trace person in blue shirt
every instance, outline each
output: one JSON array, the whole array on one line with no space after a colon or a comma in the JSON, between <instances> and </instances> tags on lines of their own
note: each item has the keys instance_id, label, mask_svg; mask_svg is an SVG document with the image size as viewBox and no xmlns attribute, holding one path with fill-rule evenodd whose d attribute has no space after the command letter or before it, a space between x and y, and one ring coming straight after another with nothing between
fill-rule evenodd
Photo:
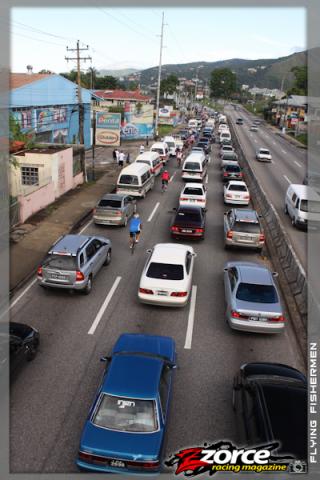
<instances>
[{"instance_id":1,"label":"person in blue shirt","mask_svg":"<svg viewBox=\"0 0 320 480\"><path fill-rule=\"evenodd\" d=\"M134 234L136 237L136 243L140 242L139 241L140 234L142 227L142 225L139 214L137 213L136 212L130 222L129 226L130 236L130 247L131 249L133 244L133 240Z\"/></svg>"}]
</instances>

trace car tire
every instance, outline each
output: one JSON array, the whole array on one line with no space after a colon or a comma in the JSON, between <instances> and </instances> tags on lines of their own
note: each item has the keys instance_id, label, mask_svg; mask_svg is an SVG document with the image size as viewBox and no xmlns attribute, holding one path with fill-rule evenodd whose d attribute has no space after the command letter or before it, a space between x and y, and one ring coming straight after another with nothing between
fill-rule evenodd
<instances>
[{"instance_id":1,"label":"car tire","mask_svg":"<svg viewBox=\"0 0 320 480\"><path fill-rule=\"evenodd\" d=\"M292 226L296 227L297 225L297 223L295 218L294 215L291 219Z\"/></svg>"},{"instance_id":2,"label":"car tire","mask_svg":"<svg viewBox=\"0 0 320 480\"><path fill-rule=\"evenodd\" d=\"M34 341L32 344L28 345L26 353L26 360L28 361L32 361L35 357L36 356L39 343L38 341Z\"/></svg>"},{"instance_id":3,"label":"car tire","mask_svg":"<svg viewBox=\"0 0 320 480\"><path fill-rule=\"evenodd\" d=\"M86 286L83 290L83 294L87 295L90 294L90 293L92 289L92 275L90 275L88 279L87 285Z\"/></svg>"},{"instance_id":4,"label":"car tire","mask_svg":"<svg viewBox=\"0 0 320 480\"><path fill-rule=\"evenodd\" d=\"M146 193L144 192L142 196L141 195L142 199L144 199L146 198Z\"/></svg>"},{"instance_id":5,"label":"car tire","mask_svg":"<svg viewBox=\"0 0 320 480\"><path fill-rule=\"evenodd\" d=\"M111 249L109 249L107 254L106 259L103 265L106 266L108 266L111 262Z\"/></svg>"},{"instance_id":6,"label":"car tire","mask_svg":"<svg viewBox=\"0 0 320 480\"><path fill-rule=\"evenodd\" d=\"M286 204L285 203L284 212L287 216L288 214L288 209Z\"/></svg>"}]
</instances>

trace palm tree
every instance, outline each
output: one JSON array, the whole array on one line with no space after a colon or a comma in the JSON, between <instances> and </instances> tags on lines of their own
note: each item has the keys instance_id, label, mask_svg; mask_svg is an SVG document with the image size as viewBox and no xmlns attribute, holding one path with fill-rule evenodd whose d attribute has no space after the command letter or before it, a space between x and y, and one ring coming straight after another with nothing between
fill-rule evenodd
<instances>
[{"instance_id":1,"label":"palm tree","mask_svg":"<svg viewBox=\"0 0 320 480\"><path fill-rule=\"evenodd\" d=\"M92 91L94 88L96 78L99 73L99 71L94 67L90 67L88 68L88 72L90 75L91 80L90 83L90 87Z\"/></svg>"}]
</instances>

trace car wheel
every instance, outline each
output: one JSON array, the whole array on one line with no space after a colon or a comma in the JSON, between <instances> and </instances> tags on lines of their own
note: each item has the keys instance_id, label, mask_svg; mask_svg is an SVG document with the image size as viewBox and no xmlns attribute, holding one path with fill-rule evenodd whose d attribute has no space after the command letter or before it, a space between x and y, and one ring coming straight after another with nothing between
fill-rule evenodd
<instances>
[{"instance_id":1,"label":"car wheel","mask_svg":"<svg viewBox=\"0 0 320 480\"><path fill-rule=\"evenodd\" d=\"M36 341L34 341L34 342L27 346L26 351L26 357L27 361L32 361L35 357L37 353L38 346L38 342Z\"/></svg>"},{"instance_id":2,"label":"car wheel","mask_svg":"<svg viewBox=\"0 0 320 480\"><path fill-rule=\"evenodd\" d=\"M92 276L90 275L88 279L87 285L86 286L83 290L83 293L86 295L90 294L90 293L92 289Z\"/></svg>"},{"instance_id":3,"label":"car wheel","mask_svg":"<svg viewBox=\"0 0 320 480\"><path fill-rule=\"evenodd\" d=\"M145 199L146 198L146 194L145 191L142 195L142 198Z\"/></svg>"},{"instance_id":4,"label":"car wheel","mask_svg":"<svg viewBox=\"0 0 320 480\"><path fill-rule=\"evenodd\" d=\"M296 227L297 225L297 223L295 217L293 216L291 220L292 226Z\"/></svg>"},{"instance_id":5,"label":"car wheel","mask_svg":"<svg viewBox=\"0 0 320 480\"><path fill-rule=\"evenodd\" d=\"M104 266L108 266L110 264L111 260L111 249L109 249L107 254L106 259L104 263Z\"/></svg>"},{"instance_id":6,"label":"car wheel","mask_svg":"<svg viewBox=\"0 0 320 480\"><path fill-rule=\"evenodd\" d=\"M288 209L286 204L285 203L284 212L287 216L288 212Z\"/></svg>"}]
</instances>

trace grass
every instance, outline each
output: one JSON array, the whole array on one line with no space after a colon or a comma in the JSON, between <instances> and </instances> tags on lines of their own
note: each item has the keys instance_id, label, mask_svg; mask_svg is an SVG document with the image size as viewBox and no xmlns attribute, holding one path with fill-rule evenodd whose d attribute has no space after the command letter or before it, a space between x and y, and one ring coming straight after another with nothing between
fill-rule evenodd
<instances>
[{"instance_id":1,"label":"grass","mask_svg":"<svg viewBox=\"0 0 320 480\"><path fill-rule=\"evenodd\" d=\"M169 125L159 125L158 128L159 136L162 137L168 135L170 135L174 129L174 127Z\"/></svg>"},{"instance_id":2,"label":"grass","mask_svg":"<svg viewBox=\"0 0 320 480\"><path fill-rule=\"evenodd\" d=\"M294 136L294 133L289 132L289 134L293 136L296 140L303 144L307 146L308 144L308 134L306 133L302 133L296 136Z\"/></svg>"}]
</instances>

